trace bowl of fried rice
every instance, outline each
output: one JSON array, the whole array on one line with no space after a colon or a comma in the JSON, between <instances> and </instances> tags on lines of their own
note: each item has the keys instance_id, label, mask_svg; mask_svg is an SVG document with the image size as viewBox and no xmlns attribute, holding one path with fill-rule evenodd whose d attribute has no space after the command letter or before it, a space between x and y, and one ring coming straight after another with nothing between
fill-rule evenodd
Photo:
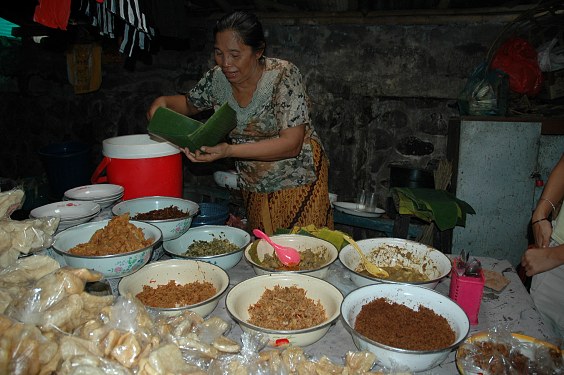
<instances>
[{"instance_id":1,"label":"bowl of fried rice","mask_svg":"<svg viewBox=\"0 0 564 375\"><path fill-rule=\"evenodd\" d=\"M263 240L256 240L249 244L245 250L244 255L246 260L252 267L257 275L263 275L273 273L292 273L303 274L320 278L326 278L330 265L334 263L338 257L338 250L333 244L320 238L305 235L295 234L281 234L271 236L272 241L283 246L293 247L300 252L300 261L298 265L286 266L282 264L275 254L273 247Z\"/></svg>"},{"instance_id":2,"label":"bowl of fried rice","mask_svg":"<svg viewBox=\"0 0 564 375\"><path fill-rule=\"evenodd\" d=\"M204 317L210 314L216 307L229 286L229 277L223 269L210 263L183 259L169 259L150 263L136 272L120 280L118 287L120 295L134 297L140 300L148 310L163 315L179 315L187 309Z\"/></svg>"},{"instance_id":3,"label":"bowl of fried rice","mask_svg":"<svg viewBox=\"0 0 564 375\"><path fill-rule=\"evenodd\" d=\"M337 288L327 281L314 277L302 274L282 273L256 276L238 283L226 294L225 305L227 310L230 315L239 325L244 332L260 333L269 337L268 345L274 347L290 345L303 347L313 344L323 337L340 317L340 306L344 296Z\"/></svg>"},{"instance_id":4,"label":"bowl of fried rice","mask_svg":"<svg viewBox=\"0 0 564 375\"><path fill-rule=\"evenodd\" d=\"M160 229L153 225L145 222L129 220L128 215L121 215L112 218L78 225L66 229L54 235L53 249L62 259L66 265L71 267L92 269L103 274L105 278L118 278L126 276L138 270L149 262L154 249L162 244L162 235Z\"/></svg>"},{"instance_id":5,"label":"bowl of fried rice","mask_svg":"<svg viewBox=\"0 0 564 375\"><path fill-rule=\"evenodd\" d=\"M172 240L163 242L164 253L175 259L185 259L202 261L214 264L225 270L231 269L241 260L243 251L250 241L250 234L242 229L225 225L206 225L191 228L179 238Z\"/></svg>"}]
</instances>

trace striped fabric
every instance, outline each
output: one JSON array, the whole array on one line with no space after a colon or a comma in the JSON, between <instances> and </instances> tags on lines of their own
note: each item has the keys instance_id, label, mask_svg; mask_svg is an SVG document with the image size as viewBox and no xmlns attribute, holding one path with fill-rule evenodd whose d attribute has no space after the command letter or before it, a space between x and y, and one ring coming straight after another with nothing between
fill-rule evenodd
<instances>
[{"instance_id":1,"label":"striped fabric","mask_svg":"<svg viewBox=\"0 0 564 375\"><path fill-rule=\"evenodd\" d=\"M149 50L151 40L155 35L155 30L149 23L146 15L142 8L139 0L106 0L101 3L96 1L89 0L85 0L83 4L84 13L92 19L92 25L98 27L101 35L109 36L111 38L115 38L115 16L124 21L124 25L123 40L120 46L120 52L132 57L135 46L143 50Z\"/></svg>"}]
</instances>

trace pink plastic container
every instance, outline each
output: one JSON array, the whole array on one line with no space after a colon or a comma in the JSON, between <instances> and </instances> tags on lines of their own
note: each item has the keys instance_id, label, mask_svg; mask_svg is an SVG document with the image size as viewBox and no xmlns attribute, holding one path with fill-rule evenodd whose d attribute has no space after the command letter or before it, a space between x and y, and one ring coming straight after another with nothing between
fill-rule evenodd
<instances>
[{"instance_id":1,"label":"pink plastic container","mask_svg":"<svg viewBox=\"0 0 564 375\"><path fill-rule=\"evenodd\" d=\"M478 318L485 282L485 278L482 270L480 270L480 277L463 276L459 276L453 267L451 274L451 279L449 297L459 305L466 313L469 319L471 325L478 325Z\"/></svg>"},{"instance_id":2,"label":"pink plastic container","mask_svg":"<svg viewBox=\"0 0 564 375\"><path fill-rule=\"evenodd\" d=\"M148 196L158 196L183 197L183 180L182 157L180 150L166 142L159 142L150 138L148 134L141 134L110 138L103 141L103 159L94 172L91 178L91 183L110 183L124 186L124 200Z\"/></svg>"}]
</instances>

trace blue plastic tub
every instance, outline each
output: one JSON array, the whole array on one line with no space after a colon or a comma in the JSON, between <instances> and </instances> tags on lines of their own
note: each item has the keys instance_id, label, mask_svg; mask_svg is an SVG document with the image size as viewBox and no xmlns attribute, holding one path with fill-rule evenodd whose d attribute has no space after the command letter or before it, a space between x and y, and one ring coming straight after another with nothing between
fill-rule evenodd
<instances>
[{"instance_id":1,"label":"blue plastic tub","mask_svg":"<svg viewBox=\"0 0 564 375\"><path fill-rule=\"evenodd\" d=\"M204 225L225 225L229 215L229 207L225 204L206 202L198 203L200 208L198 215L193 218L191 225L191 227L196 227Z\"/></svg>"}]
</instances>

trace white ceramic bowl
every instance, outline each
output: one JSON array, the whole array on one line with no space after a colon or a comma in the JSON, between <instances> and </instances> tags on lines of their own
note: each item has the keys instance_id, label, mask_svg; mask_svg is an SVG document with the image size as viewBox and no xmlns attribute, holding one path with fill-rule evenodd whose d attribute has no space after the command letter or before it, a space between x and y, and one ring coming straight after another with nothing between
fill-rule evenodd
<instances>
[{"instance_id":1,"label":"white ceramic bowl","mask_svg":"<svg viewBox=\"0 0 564 375\"><path fill-rule=\"evenodd\" d=\"M378 361L388 368L397 368L398 365L405 366L405 370L416 372L428 370L437 366L445 360L449 354L463 342L469 333L470 325L466 313L452 300L430 289L408 284L386 284L382 283L365 286L354 290L345 297L341 307L341 313L344 326L350 333L356 346L361 350L374 353ZM449 346L442 349L430 351L420 351L395 348L372 340L358 333L354 328L357 316L364 305L378 298L384 298L392 302L404 305L415 310L422 306L432 309L435 313L445 318L455 333L455 341Z\"/></svg>"},{"instance_id":2,"label":"white ceramic bowl","mask_svg":"<svg viewBox=\"0 0 564 375\"><path fill-rule=\"evenodd\" d=\"M451 269L451 263L449 258L444 254L438 250L424 244L409 240L397 238L373 238L356 241L360 248L370 261L379 266L388 266L401 265L411 267L419 271L424 273L429 277L429 281L421 282L401 282L369 276L355 271L360 262L360 258L356 250L349 244L342 249L339 254L339 258L341 262L351 273L351 279L356 286L361 286L378 283L403 283L419 285L429 288L434 289L440 280L448 275ZM373 257L373 250L380 247L385 250L378 252L378 257Z\"/></svg>"},{"instance_id":3,"label":"white ceramic bowl","mask_svg":"<svg viewBox=\"0 0 564 375\"><path fill-rule=\"evenodd\" d=\"M218 186L232 189L237 190L238 188L238 173L234 171L217 171L213 173L214 180Z\"/></svg>"},{"instance_id":4,"label":"white ceramic bowl","mask_svg":"<svg viewBox=\"0 0 564 375\"><path fill-rule=\"evenodd\" d=\"M174 258L197 260L211 263L216 265L225 270L232 268L241 260L244 248L250 243L250 234L241 229L225 225L206 225L192 228L176 239L164 242L163 246L165 253ZM211 241L214 239L225 239L239 248L232 252L223 254L198 257L192 257L184 255L188 250L189 246L196 241Z\"/></svg>"},{"instance_id":5,"label":"white ceramic bowl","mask_svg":"<svg viewBox=\"0 0 564 375\"><path fill-rule=\"evenodd\" d=\"M112 278L123 277L136 271L145 265L151 257L153 249L162 242L162 236L160 230L152 224L138 221L129 221L134 225L142 229L145 238L152 238L153 242L147 247L127 253L101 256L82 256L68 253L69 250L79 244L88 242L96 231L107 226L109 222L109 219L87 223L71 227L54 235L54 242L52 246L55 252L61 256L66 265L76 268L89 268L100 272L107 278Z\"/></svg>"},{"instance_id":6,"label":"white ceramic bowl","mask_svg":"<svg viewBox=\"0 0 564 375\"><path fill-rule=\"evenodd\" d=\"M142 291L145 285L155 288L160 285L166 285L169 281L174 280L177 284L182 285L188 284L194 282L208 282L212 283L216 290L216 294L212 297L199 303L192 305L173 308L158 308L146 306L148 310L165 315L177 315L186 310L192 311L204 317L210 314L218 304L220 299L226 291L229 286L229 277L225 271L219 267L209 263L189 260L175 259L170 259L151 263L145 266L136 272L120 280L118 287L120 295L124 296L128 295L135 296Z\"/></svg>"},{"instance_id":7,"label":"white ceramic bowl","mask_svg":"<svg viewBox=\"0 0 564 375\"><path fill-rule=\"evenodd\" d=\"M285 273L287 274L274 274L257 276L243 281L236 285L228 292L225 302L227 311L240 326L243 331L253 333L258 332L269 336L269 346L278 346L277 342L288 340L288 344L301 347L313 344L320 339L327 333L331 326L340 317L340 306L343 299L342 293L333 285L321 279L306 275ZM327 317L326 321L318 325L305 329L298 330L278 331L259 327L248 323L249 317L248 308L259 300L266 289L272 289L277 285L284 287L295 286L306 290L306 297L320 302L324 307Z\"/></svg>"},{"instance_id":8,"label":"white ceramic bowl","mask_svg":"<svg viewBox=\"0 0 564 375\"><path fill-rule=\"evenodd\" d=\"M274 273L293 273L304 274L320 278L325 278L329 268L336 260L338 256L338 251L335 246L325 240L310 236L295 234L283 234L270 236L273 241L278 244L295 248L300 252L310 249L314 252L326 252L328 255L328 260L324 264L317 268L313 269L292 271L282 270L276 270L264 267L252 260L249 252L254 243L249 244L245 250L244 255L247 262L249 262L257 275L262 275ZM263 260L265 253L275 257L274 249L265 240L259 240L257 247L257 255L259 260Z\"/></svg>"},{"instance_id":9,"label":"white ceramic bowl","mask_svg":"<svg viewBox=\"0 0 564 375\"><path fill-rule=\"evenodd\" d=\"M59 231L67 228L76 225L90 221L97 215L98 215L101 209L100 205L94 202L86 201L63 201L59 202L56 202L35 208L30 213L30 218L56 217L60 218L58 229Z\"/></svg>"},{"instance_id":10,"label":"white ceramic bowl","mask_svg":"<svg viewBox=\"0 0 564 375\"><path fill-rule=\"evenodd\" d=\"M194 216L198 213L199 205L192 201L180 198L161 196L151 196L127 200L116 204L111 210L114 215L121 215L129 212L131 218L140 213L146 213L155 210L163 209L172 206L176 207L180 210L187 213L187 216L179 219L144 220L140 220L155 225L161 230L163 237L163 241L168 241L179 237L189 229Z\"/></svg>"},{"instance_id":11,"label":"white ceramic bowl","mask_svg":"<svg viewBox=\"0 0 564 375\"><path fill-rule=\"evenodd\" d=\"M92 185L85 185L67 190L64 194L64 200L75 200L92 201L98 203L102 209L107 208L122 198L124 194L124 186L113 184L96 184Z\"/></svg>"}]
</instances>

